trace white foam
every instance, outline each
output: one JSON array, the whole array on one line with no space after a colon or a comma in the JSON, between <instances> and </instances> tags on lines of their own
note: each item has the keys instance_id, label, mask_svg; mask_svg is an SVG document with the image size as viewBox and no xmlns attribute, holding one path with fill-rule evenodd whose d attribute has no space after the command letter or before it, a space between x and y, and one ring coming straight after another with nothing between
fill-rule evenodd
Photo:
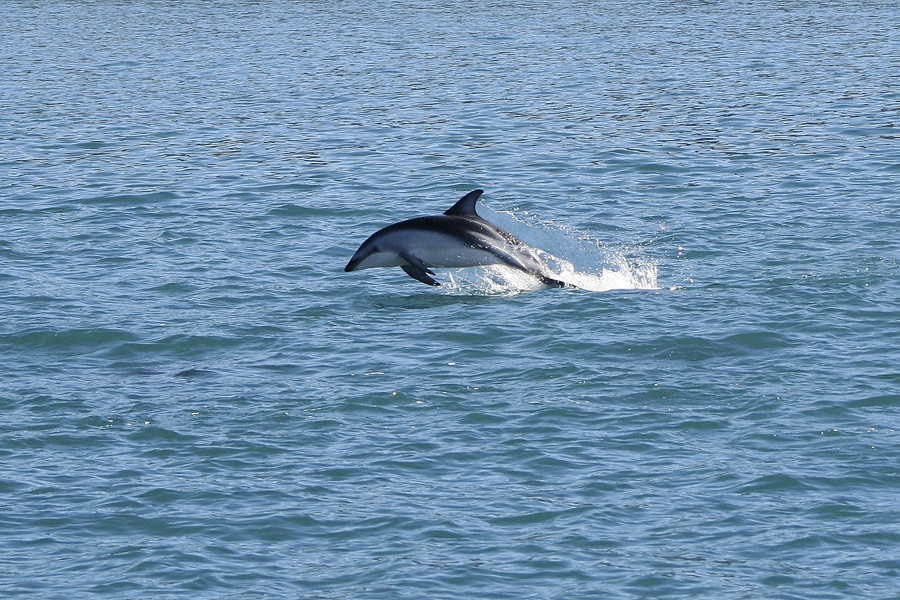
<instances>
[{"instance_id":1,"label":"white foam","mask_svg":"<svg viewBox=\"0 0 900 600\"><path fill-rule=\"evenodd\" d=\"M499 216L495 222L538 250L549 272L553 277L582 290L604 292L613 290L658 289L658 269L655 261L643 256L639 248L631 245L615 246L603 243L590 235L577 234L559 225L538 222L525 223L512 213L491 211ZM502 265L446 271L450 280L443 288L448 293L499 295L511 295L546 287L537 279L521 271ZM488 219L495 221L492 214ZM543 248L553 250L552 254Z\"/></svg>"}]
</instances>

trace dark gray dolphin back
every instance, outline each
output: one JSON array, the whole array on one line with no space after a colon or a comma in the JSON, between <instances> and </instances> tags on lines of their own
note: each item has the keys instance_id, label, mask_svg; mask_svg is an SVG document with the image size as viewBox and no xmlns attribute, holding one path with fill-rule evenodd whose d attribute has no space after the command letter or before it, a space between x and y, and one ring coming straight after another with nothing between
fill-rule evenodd
<instances>
[{"instance_id":1,"label":"dark gray dolphin back","mask_svg":"<svg viewBox=\"0 0 900 600\"><path fill-rule=\"evenodd\" d=\"M470 192L464 196L449 209L443 215L462 217L471 217L480 218L476 211L476 202L483 193L483 189L477 189Z\"/></svg>"}]
</instances>

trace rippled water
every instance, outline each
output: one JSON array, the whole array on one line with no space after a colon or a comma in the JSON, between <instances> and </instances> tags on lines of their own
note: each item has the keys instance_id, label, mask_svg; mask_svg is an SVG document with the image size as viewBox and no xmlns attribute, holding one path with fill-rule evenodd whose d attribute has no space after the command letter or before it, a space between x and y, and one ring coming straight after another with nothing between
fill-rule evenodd
<instances>
[{"instance_id":1,"label":"rippled water","mask_svg":"<svg viewBox=\"0 0 900 600\"><path fill-rule=\"evenodd\" d=\"M900 587L900 275L900 141L900 10L891 2L364 3L2 2L0 115L0 591L4 597L389 598L895 598ZM485 188L483 214L547 253L586 289L547 289L497 270L439 271L442 288L425 287L396 269L341 271L358 244L376 229L404 218L441 212L474 187Z\"/></svg>"}]
</instances>

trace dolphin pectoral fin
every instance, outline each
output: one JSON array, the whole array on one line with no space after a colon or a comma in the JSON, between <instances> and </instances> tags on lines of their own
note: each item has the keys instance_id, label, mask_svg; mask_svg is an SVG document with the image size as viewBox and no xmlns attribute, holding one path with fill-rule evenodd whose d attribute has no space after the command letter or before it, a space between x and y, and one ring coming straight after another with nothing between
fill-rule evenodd
<instances>
[{"instance_id":1,"label":"dolphin pectoral fin","mask_svg":"<svg viewBox=\"0 0 900 600\"><path fill-rule=\"evenodd\" d=\"M434 272L426 266L426 264L418 257L414 255L407 252L403 252L400 256L410 265L414 267L419 270L431 275L434 275Z\"/></svg>"},{"instance_id":2,"label":"dolphin pectoral fin","mask_svg":"<svg viewBox=\"0 0 900 600\"><path fill-rule=\"evenodd\" d=\"M435 273L428 268L420 258L410 253L404 253L400 256L409 264L405 265L401 265L401 268L411 277L423 283L434 286L440 286L440 283L428 276Z\"/></svg>"},{"instance_id":3,"label":"dolphin pectoral fin","mask_svg":"<svg viewBox=\"0 0 900 600\"><path fill-rule=\"evenodd\" d=\"M429 273L434 274L433 272L426 268L425 269L410 265L402 265L401 268L411 277L423 283L433 286L440 286L441 284L429 276Z\"/></svg>"}]
</instances>

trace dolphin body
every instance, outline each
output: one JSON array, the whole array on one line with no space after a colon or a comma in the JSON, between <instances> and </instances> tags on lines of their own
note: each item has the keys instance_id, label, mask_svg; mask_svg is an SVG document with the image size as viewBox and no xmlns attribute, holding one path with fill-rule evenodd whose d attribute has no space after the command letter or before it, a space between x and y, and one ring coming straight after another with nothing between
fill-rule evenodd
<instances>
[{"instance_id":1,"label":"dolphin body","mask_svg":"<svg viewBox=\"0 0 900 600\"><path fill-rule=\"evenodd\" d=\"M442 215L415 218L396 223L379 230L362 243L344 269L348 272L370 268L399 266L411 277L425 284L436 286L441 285L429 275L435 275L431 268L455 268L501 264L512 267L535 277L545 284L556 287L574 287L551 276L536 250L501 228L483 219L477 214L475 205L484 190L476 189L464 196Z\"/></svg>"}]
</instances>

